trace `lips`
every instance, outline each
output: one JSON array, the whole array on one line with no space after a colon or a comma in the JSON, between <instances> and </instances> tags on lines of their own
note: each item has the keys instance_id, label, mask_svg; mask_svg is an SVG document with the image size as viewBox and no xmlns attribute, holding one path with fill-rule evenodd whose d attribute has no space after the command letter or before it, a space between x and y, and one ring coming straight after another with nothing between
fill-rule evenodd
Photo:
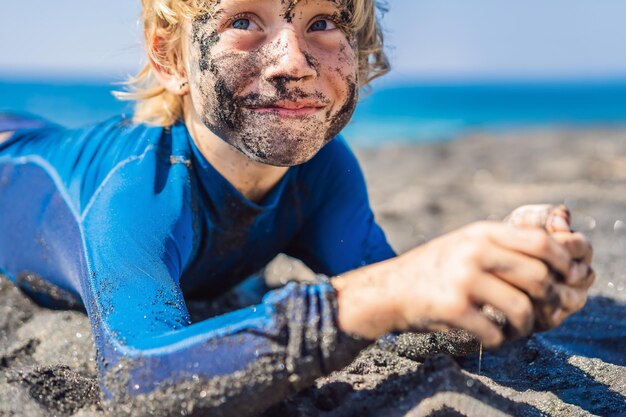
<instances>
[{"instance_id":1,"label":"lips","mask_svg":"<svg viewBox=\"0 0 626 417\"><path fill-rule=\"evenodd\" d=\"M270 107L278 108L282 109L295 110L311 108L323 108L324 105L316 101L303 100L299 101L289 101L284 100L275 102L273 106L267 106Z\"/></svg>"},{"instance_id":2,"label":"lips","mask_svg":"<svg viewBox=\"0 0 626 417\"><path fill-rule=\"evenodd\" d=\"M318 101L304 100L291 101L281 100L277 102L258 104L246 107L250 110L257 113L268 113L282 117L304 117L309 116L323 109L326 106Z\"/></svg>"}]
</instances>

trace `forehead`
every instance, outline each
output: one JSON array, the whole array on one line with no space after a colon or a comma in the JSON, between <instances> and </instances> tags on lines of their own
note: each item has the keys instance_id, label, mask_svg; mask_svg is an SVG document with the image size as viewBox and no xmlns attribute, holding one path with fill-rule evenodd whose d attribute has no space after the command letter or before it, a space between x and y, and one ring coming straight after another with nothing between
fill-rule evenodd
<instances>
[{"instance_id":1,"label":"forehead","mask_svg":"<svg viewBox=\"0 0 626 417\"><path fill-rule=\"evenodd\" d=\"M214 0L212 1L203 2L203 8L216 11L222 9L234 6L247 5L247 4L264 7L265 6L269 7L274 6L279 3L283 10L292 10L300 6L320 4L331 4L340 7L347 6L355 0Z\"/></svg>"}]
</instances>

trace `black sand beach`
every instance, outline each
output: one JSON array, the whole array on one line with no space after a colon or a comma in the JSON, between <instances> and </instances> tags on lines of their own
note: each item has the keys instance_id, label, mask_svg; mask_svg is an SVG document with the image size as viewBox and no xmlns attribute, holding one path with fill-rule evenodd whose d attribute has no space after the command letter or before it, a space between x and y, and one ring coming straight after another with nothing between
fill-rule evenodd
<instances>
[{"instance_id":1,"label":"black sand beach","mask_svg":"<svg viewBox=\"0 0 626 417\"><path fill-rule=\"evenodd\" d=\"M315 386L265 412L264 416L587 416L626 416L626 129L560 129L497 134L475 133L451 143L419 146L401 146L357 151L367 178L375 213L395 249L400 252L475 220L500 219L520 204L541 203L565 203L572 210L574 229L587 233L594 243L597 278L586 307L556 330L511 343L496 350L484 351L479 364L478 344L464 333L389 335L364 352L348 367L316 382ZM5 279L0 279L0 416L60 416L93 417L107 414L99 398L94 351L87 317L79 311L53 311L38 307ZM270 280L308 274L282 258L268 268L267 275ZM193 398L181 398L182 415L193 409ZM191 309L204 316L213 306L193 305Z\"/></svg>"}]
</instances>

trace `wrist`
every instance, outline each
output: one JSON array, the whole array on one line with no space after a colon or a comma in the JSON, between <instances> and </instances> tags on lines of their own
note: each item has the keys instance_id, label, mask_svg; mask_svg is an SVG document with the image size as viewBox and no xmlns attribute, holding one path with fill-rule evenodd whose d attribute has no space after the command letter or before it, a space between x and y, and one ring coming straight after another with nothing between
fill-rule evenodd
<instances>
[{"instance_id":1,"label":"wrist","mask_svg":"<svg viewBox=\"0 0 626 417\"><path fill-rule=\"evenodd\" d=\"M352 271L344 275L331 278L331 284L337 293L338 315L338 327L346 333L371 340L376 339L389 332L397 329L398 315L398 302L393 302L387 289L386 282L389 276L387 265L389 260Z\"/></svg>"}]
</instances>

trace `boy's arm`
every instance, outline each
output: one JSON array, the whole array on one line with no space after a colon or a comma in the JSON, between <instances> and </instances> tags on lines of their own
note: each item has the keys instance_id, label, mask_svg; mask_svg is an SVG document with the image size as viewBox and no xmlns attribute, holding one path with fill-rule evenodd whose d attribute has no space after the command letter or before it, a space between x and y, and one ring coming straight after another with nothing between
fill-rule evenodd
<instances>
[{"instance_id":1,"label":"boy's arm","mask_svg":"<svg viewBox=\"0 0 626 417\"><path fill-rule=\"evenodd\" d=\"M156 162L149 153L142 159L120 168L97 194L83 220L88 271L83 280L83 298L94 329L106 394L124 406L153 407L156 413L163 403L153 400L161 396L172 399L184 393L187 398L194 398L194 410L203 410L212 415L251 415L309 385L317 378L347 364L367 342L350 337L338 329L335 289L328 283L313 285L292 285L267 295L262 304L190 325L178 280L192 250L193 218L169 214L194 211L179 209L190 200L188 188L180 187L176 176L186 177L186 168L183 164L173 165L161 191L155 194L152 185L133 180L138 172L147 172L149 168L134 169L141 164L151 168Z\"/></svg>"},{"instance_id":2,"label":"boy's arm","mask_svg":"<svg viewBox=\"0 0 626 417\"><path fill-rule=\"evenodd\" d=\"M338 329L335 289L328 283L307 286L292 284L267 296L261 305L191 325L178 280L193 248L194 228L193 210L185 206L191 201L187 167L182 163L171 164L157 176L153 172L162 162L156 151L134 156L110 172L81 211L51 165L38 158L25 158L17 153L0 158L0 230L4 231L0 244L0 269L16 282L23 271L36 273L63 289L81 297L89 316L96 342L102 386L115 415L170 415L184 412L190 407L214 415L256 415L265 408L313 382L316 378L347 364L367 342L349 337ZM176 401L180 394L193 399L193 404Z\"/></svg>"}]
</instances>

